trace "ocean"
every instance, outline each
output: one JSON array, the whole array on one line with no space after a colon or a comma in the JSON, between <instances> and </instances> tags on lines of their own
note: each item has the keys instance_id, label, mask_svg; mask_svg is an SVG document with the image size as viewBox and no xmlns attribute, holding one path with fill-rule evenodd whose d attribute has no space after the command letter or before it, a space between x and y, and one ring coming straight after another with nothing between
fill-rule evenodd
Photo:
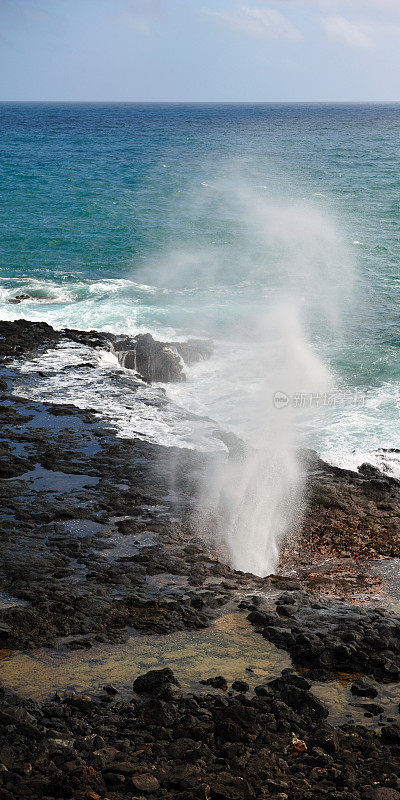
<instances>
[{"instance_id":1,"label":"ocean","mask_svg":"<svg viewBox=\"0 0 400 800\"><path fill-rule=\"evenodd\" d=\"M400 143L400 105L252 105L4 103L0 105L1 199L0 299L2 319L44 320L59 329L65 326L133 334L147 331L160 340L212 337L215 347L213 358L186 369L186 383L133 390L132 378L109 353L90 354L71 344L19 366L20 373L31 374L31 396L95 408L116 425L120 436L142 436L164 444L212 449L221 445L215 434L216 428L232 431L253 444L272 448L313 447L329 462L355 470L364 461L400 477L399 431ZM29 296L17 305L7 302L20 294ZM80 368L89 358L91 370Z\"/></svg>"}]
</instances>

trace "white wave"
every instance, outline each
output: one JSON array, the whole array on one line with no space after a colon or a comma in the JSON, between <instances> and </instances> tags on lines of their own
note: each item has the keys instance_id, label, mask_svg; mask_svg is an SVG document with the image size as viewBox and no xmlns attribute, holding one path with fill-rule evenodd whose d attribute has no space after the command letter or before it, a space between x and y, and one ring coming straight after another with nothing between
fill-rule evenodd
<instances>
[{"instance_id":1,"label":"white wave","mask_svg":"<svg viewBox=\"0 0 400 800\"><path fill-rule=\"evenodd\" d=\"M63 281L32 279L18 282L14 280L6 285L0 286L0 319L11 321L21 318L32 321L46 321L56 329L71 327L87 330L95 329L109 332L133 335L144 332L149 332L157 339L176 339L176 329L168 322L161 298L167 291L143 282L139 282L126 278L119 279ZM7 302L19 295L30 295L17 304ZM155 303L149 306L146 298L150 296L155 297ZM157 302L156 294L160 294L160 303Z\"/></svg>"},{"instance_id":2,"label":"white wave","mask_svg":"<svg viewBox=\"0 0 400 800\"><path fill-rule=\"evenodd\" d=\"M309 443L317 449L325 460L339 467L355 470L364 462L372 464L388 474L400 477L398 457L394 451L390 456L387 451L393 450L400 445L399 439L400 389L398 382L385 382L380 387L364 390L365 404L351 404L331 410L326 417L324 430L314 431L308 439Z\"/></svg>"},{"instance_id":3,"label":"white wave","mask_svg":"<svg viewBox=\"0 0 400 800\"><path fill-rule=\"evenodd\" d=\"M326 461L337 467L357 472L359 468L364 464L368 464L376 468L384 474L395 478L400 479L400 451L381 448L369 451L357 449L349 453L344 446L343 450L337 449L329 452L329 450L322 454Z\"/></svg>"}]
</instances>

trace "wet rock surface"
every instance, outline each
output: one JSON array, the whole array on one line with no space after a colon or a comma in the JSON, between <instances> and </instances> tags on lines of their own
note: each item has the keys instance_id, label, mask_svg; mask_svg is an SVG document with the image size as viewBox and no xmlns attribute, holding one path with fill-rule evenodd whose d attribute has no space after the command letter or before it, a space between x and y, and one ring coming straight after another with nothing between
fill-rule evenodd
<instances>
[{"instance_id":1,"label":"wet rock surface","mask_svg":"<svg viewBox=\"0 0 400 800\"><path fill-rule=\"evenodd\" d=\"M0 591L6 591L24 605L0 609L1 640L8 649L53 646L61 638L72 649L91 646L94 642L121 640L128 627L144 632L164 633L207 626L218 609L228 601L233 588L246 583L246 578L239 574L230 585L224 584L234 573L217 559L190 530L187 515L193 495L193 483L204 459L193 451L162 447L137 439L117 439L112 427L100 421L94 413L68 405L35 402L13 395L14 370L10 359L53 346L62 336L45 324L20 321L0 324L0 352L4 357L0 378L0 497L2 505L2 546L0 556ZM83 338L94 338L92 346L102 346L103 334L87 333ZM170 499L171 489L180 502ZM256 578L253 585L263 584Z\"/></svg>"},{"instance_id":2,"label":"wet rock surface","mask_svg":"<svg viewBox=\"0 0 400 800\"><path fill-rule=\"evenodd\" d=\"M118 637L128 625L140 630L163 633L184 628L197 628L208 624L208 610L228 596L223 588L206 603L209 592L199 589L209 578L229 576L229 569L208 557L199 542L189 541L183 518L174 517L171 504L165 499L169 490L167 479L163 485L154 468L161 457L168 458L168 453L138 440L131 442L118 440L89 414L73 408L34 403L6 395L0 402L3 423L0 435L1 446L0 493L3 511L0 563L0 588L29 604L26 608L10 608L1 612L1 620L10 627L6 646L27 648L54 644L56 638L83 635L91 641L99 636Z\"/></svg>"},{"instance_id":3,"label":"wet rock surface","mask_svg":"<svg viewBox=\"0 0 400 800\"><path fill-rule=\"evenodd\" d=\"M139 439L121 440L94 412L13 395L13 360L58 344L67 335L97 349L110 342L109 334L55 331L44 323L0 323L0 417L0 496L2 507L0 591L8 600L0 608L0 651L56 646L69 650L91 648L94 643L123 641L129 631L163 634L206 627L224 607L242 607L261 636L289 653L302 675L290 671L249 691L245 674L230 687L222 674L204 681L202 695L184 695L169 668L140 677L131 701L122 703L111 684L95 698L69 693L40 705L2 690L0 697L0 799L73 797L82 798L182 797L231 798L385 798L400 796L399 766L400 738L398 719L386 720L380 735L351 724L336 730L328 724L326 707L310 688L309 680L327 680L342 670L352 675L352 695L369 716L380 717L379 681L400 682L400 619L384 610L316 597L301 574L260 578L231 570L193 530L191 520L193 493L199 474L207 468L208 456L188 450L162 447ZM309 454L309 502L299 546L352 557L373 551L372 555L398 555L399 483L364 469L359 475L335 469ZM174 364L206 356L195 351L171 352ZM113 344L115 352L133 352L140 345L125 349L126 339ZM157 369L149 355L147 370ZM142 345L152 351L148 338Z\"/></svg>"},{"instance_id":4,"label":"wet rock surface","mask_svg":"<svg viewBox=\"0 0 400 800\"><path fill-rule=\"evenodd\" d=\"M158 342L149 334L140 334L134 337L93 331L87 333L78 330L66 329L63 332L64 336L73 341L91 347L111 350L117 357L120 364L127 369L131 369L138 373L147 382L178 382L186 379L182 364L191 364L210 357L213 351L213 346L211 342L206 340L190 340L186 342Z\"/></svg>"},{"instance_id":5,"label":"wet rock surface","mask_svg":"<svg viewBox=\"0 0 400 800\"><path fill-rule=\"evenodd\" d=\"M61 331L55 331L48 323L31 322L21 319L14 322L0 321L0 352L5 357L13 357L55 346L63 341L68 340L93 348L109 350L116 355L122 366L135 371L147 382L169 382L185 380L183 364L191 364L210 357L214 349L211 341L191 339L185 342L161 342L156 340L149 334L140 334L134 337L95 331L83 331L65 328ZM20 295L10 302L19 303L26 296Z\"/></svg>"}]
</instances>

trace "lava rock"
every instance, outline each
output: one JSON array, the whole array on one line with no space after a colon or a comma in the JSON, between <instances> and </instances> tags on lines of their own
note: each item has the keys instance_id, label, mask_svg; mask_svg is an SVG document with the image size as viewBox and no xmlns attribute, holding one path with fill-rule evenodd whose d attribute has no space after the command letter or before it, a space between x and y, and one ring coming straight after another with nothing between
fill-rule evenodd
<instances>
[{"instance_id":1,"label":"lava rock","mask_svg":"<svg viewBox=\"0 0 400 800\"><path fill-rule=\"evenodd\" d=\"M232 689L238 692L245 693L250 690L249 689L249 684L245 681L237 679L238 680L233 681L232 685Z\"/></svg>"},{"instance_id":2,"label":"lava rock","mask_svg":"<svg viewBox=\"0 0 400 800\"><path fill-rule=\"evenodd\" d=\"M134 787L137 791L147 793L151 793L156 792L159 788L160 784L156 777L150 774L144 773L142 774L137 774L132 776L131 781Z\"/></svg>"},{"instance_id":3,"label":"lava rock","mask_svg":"<svg viewBox=\"0 0 400 800\"><path fill-rule=\"evenodd\" d=\"M366 697L373 698L377 696L378 692L376 688L373 683L364 677L359 677L351 686L350 690L353 695L361 697Z\"/></svg>"},{"instance_id":4,"label":"lava rock","mask_svg":"<svg viewBox=\"0 0 400 800\"><path fill-rule=\"evenodd\" d=\"M166 668L159 670L151 670L135 679L133 686L134 691L138 694L148 694L153 695L158 693L167 686L173 685L179 688L180 685L170 668Z\"/></svg>"},{"instance_id":5,"label":"lava rock","mask_svg":"<svg viewBox=\"0 0 400 800\"><path fill-rule=\"evenodd\" d=\"M200 683L206 686L210 686L217 689L227 690L228 684L224 677L220 675L206 679L200 681Z\"/></svg>"},{"instance_id":6,"label":"lava rock","mask_svg":"<svg viewBox=\"0 0 400 800\"><path fill-rule=\"evenodd\" d=\"M389 744L393 744L400 745L400 725L396 724L387 725L381 728L381 737L384 742Z\"/></svg>"}]
</instances>

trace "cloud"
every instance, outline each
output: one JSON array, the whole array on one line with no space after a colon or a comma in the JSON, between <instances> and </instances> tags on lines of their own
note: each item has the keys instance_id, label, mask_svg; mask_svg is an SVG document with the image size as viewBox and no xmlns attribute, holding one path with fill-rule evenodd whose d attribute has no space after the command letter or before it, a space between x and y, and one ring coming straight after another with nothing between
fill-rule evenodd
<instances>
[{"instance_id":1,"label":"cloud","mask_svg":"<svg viewBox=\"0 0 400 800\"><path fill-rule=\"evenodd\" d=\"M203 9L205 13L220 20L233 30L250 37L259 39L270 40L288 39L296 42L302 38L300 31L281 13L275 9L256 6L238 5L232 10L222 10L218 11L209 8Z\"/></svg>"},{"instance_id":2,"label":"cloud","mask_svg":"<svg viewBox=\"0 0 400 800\"><path fill-rule=\"evenodd\" d=\"M158 15L163 12L167 4L165 0L114 0L115 5L124 7L133 13L144 15Z\"/></svg>"},{"instance_id":3,"label":"cloud","mask_svg":"<svg viewBox=\"0 0 400 800\"><path fill-rule=\"evenodd\" d=\"M366 27L361 23L355 23L341 16L330 16L322 19L322 26L324 30L329 37L337 40L353 48L368 49L372 48L374 44L373 40L366 31Z\"/></svg>"},{"instance_id":4,"label":"cloud","mask_svg":"<svg viewBox=\"0 0 400 800\"><path fill-rule=\"evenodd\" d=\"M352 11L361 12L377 11L381 13L385 11L394 12L397 17L400 13L400 5L399 0L274 0L274 5L309 8L319 11L332 12L347 12L351 9Z\"/></svg>"},{"instance_id":5,"label":"cloud","mask_svg":"<svg viewBox=\"0 0 400 800\"><path fill-rule=\"evenodd\" d=\"M126 27L127 29L137 33L148 34L152 32L154 28L154 23L158 21L168 10L168 5L167 0L111 0L109 7L111 10L111 19L120 26Z\"/></svg>"},{"instance_id":6,"label":"cloud","mask_svg":"<svg viewBox=\"0 0 400 800\"><path fill-rule=\"evenodd\" d=\"M370 49L376 46L385 46L389 40L400 40L400 0L274 0L274 6L291 12L295 11L297 15L304 12L304 17L309 20L312 14L316 22L321 25L326 34L332 39L354 49Z\"/></svg>"}]
</instances>

